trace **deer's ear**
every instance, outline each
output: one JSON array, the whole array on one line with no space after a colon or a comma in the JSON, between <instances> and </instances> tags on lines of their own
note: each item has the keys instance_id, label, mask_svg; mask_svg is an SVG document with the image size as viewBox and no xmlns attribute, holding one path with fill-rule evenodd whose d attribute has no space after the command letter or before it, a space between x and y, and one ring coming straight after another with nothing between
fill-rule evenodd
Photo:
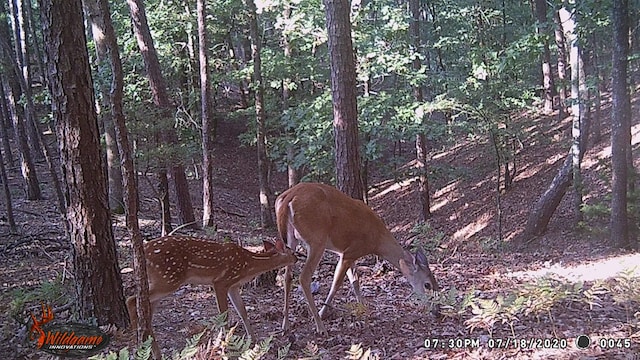
<instances>
[{"instance_id":1,"label":"deer's ear","mask_svg":"<svg viewBox=\"0 0 640 360\"><path fill-rule=\"evenodd\" d=\"M270 251L274 249L275 248L274 244L268 241L264 240L263 239L263 244L265 251Z\"/></svg>"},{"instance_id":2,"label":"deer's ear","mask_svg":"<svg viewBox=\"0 0 640 360\"><path fill-rule=\"evenodd\" d=\"M426 256L421 249L418 249L415 255L414 256L414 264L419 267L428 267L429 265L428 260Z\"/></svg>"},{"instance_id":3,"label":"deer's ear","mask_svg":"<svg viewBox=\"0 0 640 360\"><path fill-rule=\"evenodd\" d=\"M402 273L405 274L410 274L414 272L414 266L405 260L404 259L400 259L399 262L399 267Z\"/></svg>"}]
</instances>

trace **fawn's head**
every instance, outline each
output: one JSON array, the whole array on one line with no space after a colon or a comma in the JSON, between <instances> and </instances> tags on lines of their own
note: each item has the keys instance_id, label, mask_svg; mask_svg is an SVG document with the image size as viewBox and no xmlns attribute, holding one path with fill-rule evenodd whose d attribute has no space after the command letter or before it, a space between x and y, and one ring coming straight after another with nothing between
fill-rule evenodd
<instances>
[{"instance_id":1,"label":"fawn's head","mask_svg":"<svg viewBox=\"0 0 640 360\"><path fill-rule=\"evenodd\" d=\"M263 241L264 251L263 249L262 254L267 255L271 257L276 256L282 259L281 263L285 266L293 265L297 260L294 251L284 244L282 240L278 239L274 243L264 240Z\"/></svg>"}]
</instances>

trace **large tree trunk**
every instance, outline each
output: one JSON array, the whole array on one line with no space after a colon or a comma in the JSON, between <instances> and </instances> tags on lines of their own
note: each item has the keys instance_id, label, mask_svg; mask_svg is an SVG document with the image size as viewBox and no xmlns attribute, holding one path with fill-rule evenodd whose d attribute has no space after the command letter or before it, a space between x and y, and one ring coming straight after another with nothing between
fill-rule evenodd
<instances>
[{"instance_id":1,"label":"large tree trunk","mask_svg":"<svg viewBox=\"0 0 640 360\"><path fill-rule=\"evenodd\" d=\"M612 130L611 134L612 162L612 190L611 213L611 238L620 248L630 248L629 222L627 209L628 203L627 191L628 181L628 154L631 150L631 132L630 121L631 111L627 80L627 59L629 47L628 38L628 0L613 0L613 47L612 70Z\"/></svg>"},{"instance_id":2,"label":"large tree trunk","mask_svg":"<svg viewBox=\"0 0 640 360\"><path fill-rule=\"evenodd\" d=\"M200 94L201 98L202 136L203 166L203 216L202 221L203 227L210 227L214 225L213 211L214 207L213 184L213 144L212 137L215 130L211 116L210 105L211 95L209 82L208 51L208 47L206 23L206 4L204 0L197 0L198 33L199 45Z\"/></svg>"},{"instance_id":3,"label":"large tree trunk","mask_svg":"<svg viewBox=\"0 0 640 360\"><path fill-rule=\"evenodd\" d=\"M333 125L335 141L335 155L336 181L338 189L356 199L363 199L364 190L360 170L360 164L357 113L356 78L355 62L351 35L350 12L350 0L324 0L331 73L331 84L333 107Z\"/></svg>"},{"instance_id":4,"label":"large tree trunk","mask_svg":"<svg viewBox=\"0 0 640 360\"><path fill-rule=\"evenodd\" d=\"M126 326L128 318L116 252L107 197L106 179L103 171L98 128L83 21L81 0L44 0L42 4L42 20L49 70L49 81L61 157L62 171L66 180L67 228L73 247L73 257L79 317L83 319L95 318L100 325L114 324L121 328Z\"/></svg>"},{"instance_id":5,"label":"large tree trunk","mask_svg":"<svg viewBox=\"0 0 640 360\"><path fill-rule=\"evenodd\" d=\"M262 227L269 228L274 226L274 222L271 210L273 201L269 184L269 161L267 156L266 143L266 117L264 107L264 88L261 70L261 41L259 33L256 10L255 4L253 0L245 0L250 16L249 22L253 63L253 74L256 118L258 169L260 193L260 205L261 221Z\"/></svg>"},{"instance_id":6,"label":"large tree trunk","mask_svg":"<svg viewBox=\"0 0 640 360\"><path fill-rule=\"evenodd\" d=\"M142 0L127 0L130 11L134 31L144 62L154 102L159 108L165 110L164 112L168 117L172 106L169 98L165 81L162 74L160 65L148 25ZM183 165L174 162L171 166L170 171L174 183L180 217L183 224L192 224L191 227L197 227L186 176ZM178 138L173 128L168 128L163 133L161 139L169 144L178 144Z\"/></svg>"},{"instance_id":7,"label":"large tree trunk","mask_svg":"<svg viewBox=\"0 0 640 360\"><path fill-rule=\"evenodd\" d=\"M108 0L97 0L99 15L102 19L99 23L103 25L104 42L107 52L112 74L112 82L109 94L109 101L116 139L123 170L123 185L125 193L125 207L127 228L132 239L133 251L133 265L136 278L136 302L138 324L137 333L138 344L144 341L150 336L154 337L151 324L146 264L142 236L139 228L138 217L138 198L136 176L131 148L128 138L128 131L126 127L123 108L123 92L124 82L122 68L116 36L111 20ZM160 352L157 344L154 340L153 349L155 358L160 358Z\"/></svg>"}]
</instances>

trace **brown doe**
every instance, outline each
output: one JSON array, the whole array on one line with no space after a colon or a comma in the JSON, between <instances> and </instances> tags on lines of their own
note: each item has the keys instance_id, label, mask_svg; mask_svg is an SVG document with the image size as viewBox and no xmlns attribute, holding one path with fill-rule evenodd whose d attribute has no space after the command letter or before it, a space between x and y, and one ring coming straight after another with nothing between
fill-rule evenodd
<instances>
[{"instance_id":1,"label":"brown doe","mask_svg":"<svg viewBox=\"0 0 640 360\"><path fill-rule=\"evenodd\" d=\"M325 314L336 292L343 282L346 272L352 285L358 302L363 303L358 280L353 266L357 259L369 254L381 256L401 271L411 285L415 293L425 294L425 289L438 290L438 285L431 271L426 257L422 251L418 250L415 255L406 250L396 241L383 222L364 202L351 198L332 186L316 183L300 183L283 192L276 200L275 204L278 230L282 239L286 239L290 248L295 250L300 240L307 244L308 257L300 273L299 280L312 315L315 321L317 332L326 336L327 332L321 319ZM319 313L314 302L311 287L312 276L326 249L340 255L340 260L336 267L332 284L328 295ZM285 299L283 329L287 329L289 325L288 315L292 276L292 265L287 265L285 273Z\"/></svg>"},{"instance_id":2,"label":"brown doe","mask_svg":"<svg viewBox=\"0 0 640 360\"><path fill-rule=\"evenodd\" d=\"M245 306L240 293L240 287L262 273L295 263L296 258L292 250L286 247L282 240L278 240L274 243L264 241L265 252L254 253L233 243L221 243L193 237L175 235L158 238L145 244L145 253L149 286L149 294L152 314L155 306L163 298L171 294L184 284L200 284L213 286L217 300L218 310L222 313L228 309L227 295L243 322L247 335L256 340L255 333L249 322ZM135 295L127 298L127 305L132 325L137 324L136 301Z\"/></svg>"}]
</instances>

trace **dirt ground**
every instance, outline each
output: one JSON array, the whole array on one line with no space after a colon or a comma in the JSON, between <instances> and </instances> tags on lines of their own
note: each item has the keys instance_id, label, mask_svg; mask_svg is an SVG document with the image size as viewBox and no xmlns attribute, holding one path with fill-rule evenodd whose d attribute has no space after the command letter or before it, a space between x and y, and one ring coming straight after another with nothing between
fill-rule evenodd
<instances>
[{"instance_id":1,"label":"dirt ground","mask_svg":"<svg viewBox=\"0 0 640 360\"><path fill-rule=\"evenodd\" d=\"M495 160L489 143L465 141L443 150L433 150L432 202L433 218L418 232L419 214L415 182L390 180L372 165L370 206L381 215L398 240L404 244L421 239L431 250L428 254L432 269L445 293L456 289L458 296L473 289L479 298L495 299L502 290L521 287L545 274L567 274L564 279L578 279L578 268L591 275L601 275L610 264L633 264L637 255L617 250L607 241L607 217L588 217L588 226L575 227L571 208L572 192L565 197L544 236L517 247L512 245L522 231L530 208L547 186L567 154L570 123L566 120L558 122L557 117L540 117L532 127L523 130L517 162L518 171L512 189L502 192L502 242L498 233ZM514 321L474 327L469 321L474 311L437 317L431 314L425 303L412 300L409 286L398 271L367 256L357 263L363 295L368 301L366 310L354 307L355 297L347 284L339 291L326 323L329 336L318 336L301 292L294 290L290 316L292 328L286 333L281 332L283 293L281 287L268 288L247 286L243 293L251 321L260 337L273 336L272 348L266 358L276 358L277 350L291 343L287 358L313 358L313 353L323 359L345 358L352 344L360 344L382 359L582 359L639 359L640 339L634 313L638 311L638 303L620 304L603 294L601 306L591 308L582 302L561 300L546 312L519 316ZM48 179L42 185L48 200L24 201L20 192L18 169L10 169L19 234L10 234L5 219L0 219L1 297L0 308L0 357L10 359L35 359L49 356L32 348L24 325L29 313L39 309L39 299L29 298L20 314L11 314L20 295L38 288L43 281L62 278L67 300L72 296L72 275L70 247L64 239L63 226L56 212ZM240 146L238 135L245 129L242 124L222 121L216 147L216 210L217 236L228 236L248 246L255 246L262 239L275 239L275 230L259 228L258 190L255 149ZM167 356L183 347L186 338L201 331L217 312L214 294L209 287L187 286L162 301L153 319L154 329L160 345ZM606 132L603 140L591 146L584 163L587 204L598 204L607 201L610 166L607 155L609 137ZM150 239L159 235L158 211L153 193L145 181L141 181L141 222L145 236ZM131 246L122 216L114 216L114 226L122 268L131 267ZM610 348L593 345L586 350L576 349L575 338L583 334L595 339L630 339L631 348ZM320 267L315 279L320 285L315 301L322 301L328 291L336 258L330 255ZM133 331L116 331L108 349L115 350L135 344ZM273 187L278 193L286 188L286 175L279 173L273 177ZM198 180L191 179L192 203L201 204ZM70 315L63 300L53 304L60 320ZM133 293L132 272L123 275L126 295ZM410 166L412 144L405 144L406 164ZM523 346L499 343L503 339L523 340ZM592 286L597 276L584 281L584 287ZM239 321L238 315L232 312L233 321ZM214 236L200 232L200 236Z\"/></svg>"}]
</instances>

